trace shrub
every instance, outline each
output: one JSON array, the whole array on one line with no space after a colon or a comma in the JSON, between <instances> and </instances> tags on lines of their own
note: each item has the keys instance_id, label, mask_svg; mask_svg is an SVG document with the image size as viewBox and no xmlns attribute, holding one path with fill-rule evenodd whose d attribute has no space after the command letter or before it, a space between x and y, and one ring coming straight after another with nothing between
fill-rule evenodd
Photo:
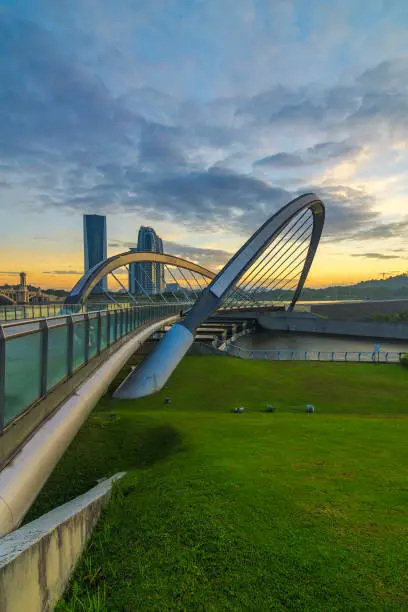
<instances>
[{"instance_id":1,"label":"shrub","mask_svg":"<svg viewBox=\"0 0 408 612\"><path fill-rule=\"evenodd\" d=\"M402 353L400 357L400 362L404 367L408 368L408 353Z\"/></svg>"}]
</instances>

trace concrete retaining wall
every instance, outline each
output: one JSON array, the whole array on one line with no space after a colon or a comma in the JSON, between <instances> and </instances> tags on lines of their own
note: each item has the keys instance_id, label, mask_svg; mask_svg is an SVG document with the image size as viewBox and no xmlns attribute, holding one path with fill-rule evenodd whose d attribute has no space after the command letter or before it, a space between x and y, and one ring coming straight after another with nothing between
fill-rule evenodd
<instances>
[{"instance_id":1,"label":"concrete retaining wall","mask_svg":"<svg viewBox=\"0 0 408 612\"><path fill-rule=\"evenodd\" d=\"M358 302L336 302L324 304L311 304L311 312L319 315L326 316L333 319L340 320L361 320L368 316L379 313L384 314L391 314L408 311L408 300L401 299L399 300L369 300Z\"/></svg>"},{"instance_id":2,"label":"concrete retaining wall","mask_svg":"<svg viewBox=\"0 0 408 612\"><path fill-rule=\"evenodd\" d=\"M408 325L401 323L386 323L368 322L345 320L333 320L316 317L309 313L279 313L281 312L269 313L267 312L258 314L258 322L262 328L270 330L320 334L328 334L345 336L366 337L380 339L387 339L408 340Z\"/></svg>"},{"instance_id":3,"label":"concrete retaining wall","mask_svg":"<svg viewBox=\"0 0 408 612\"><path fill-rule=\"evenodd\" d=\"M8 535L0 539L0 612L40 612L53 610L68 584L72 571L88 540L103 508L109 499L113 481L122 477L122 472L104 481L86 493L59 507Z\"/></svg>"}]
</instances>

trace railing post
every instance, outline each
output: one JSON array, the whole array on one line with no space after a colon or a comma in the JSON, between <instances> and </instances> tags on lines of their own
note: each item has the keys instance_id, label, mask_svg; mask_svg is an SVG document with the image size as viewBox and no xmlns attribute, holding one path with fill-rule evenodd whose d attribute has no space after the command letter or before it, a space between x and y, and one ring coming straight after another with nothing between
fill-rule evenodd
<instances>
[{"instance_id":1,"label":"railing post","mask_svg":"<svg viewBox=\"0 0 408 612\"><path fill-rule=\"evenodd\" d=\"M101 340L102 320L101 313L102 312L98 311L97 316L97 354L99 355L101 351Z\"/></svg>"},{"instance_id":2,"label":"railing post","mask_svg":"<svg viewBox=\"0 0 408 612\"><path fill-rule=\"evenodd\" d=\"M48 359L48 345L49 333L47 319L42 319L39 326L41 336L40 341L40 396L42 397L47 394L47 381Z\"/></svg>"},{"instance_id":3,"label":"railing post","mask_svg":"<svg viewBox=\"0 0 408 612\"><path fill-rule=\"evenodd\" d=\"M67 363L68 377L72 376L73 372L74 352L74 321L72 315L67 316L68 343L67 358Z\"/></svg>"},{"instance_id":4,"label":"railing post","mask_svg":"<svg viewBox=\"0 0 408 612\"><path fill-rule=\"evenodd\" d=\"M348 361L348 352L346 352L345 355L345 361Z\"/></svg>"},{"instance_id":5,"label":"railing post","mask_svg":"<svg viewBox=\"0 0 408 612\"><path fill-rule=\"evenodd\" d=\"M115 310L114 312L115 316L114 318L115 326L114 324L115 329L114 340L116 342L118 338L118 310Z\"/></svg>"},{"instance_id":6,"label":"railing post","mask_svg":"<svg viewBox=\"0 0 408 612\"><path fill-rule=\"evenodd\" d=\"M85 328L85 349L84 354L85 360L84 358L84 363L88 363L89 357L89 349L90 329L90 323L89 314L86 313L84 316Z\"/></svg>"},{"instance_id":7,"label":"railing post","mask_svg":"<svg viewBox=\"0 0 408 612\"><path fill-rule=\"evenodd\" d=\"M6 342L3 328L0 324L0 432L3 430L5 421L5 398L6 370Z\"/></svg>"},{"instance_id":8,"label":"railing post","mask_svg":"<svg viewBox=\"0 0 408 612\"><path fill-rule=\"evenodd\" d=\"M106 315L107 333L107 348L110 347L111 341L111 312L108 308Z\"/></svg>"},{"instance_id":9,"label":"railing post","mask_svg":"<svg viewBox=\"0 0 408 612\"><path fill-rule=\"evenodd\" d=\"M318 361L320 361L320 353L322 352L318 351Z\"/></svg>"},{"instance_id":10,"label":"railing post","mask_svg":"<svg viewBox=\"0 0 408 612\"><path fill-rule=\"evenodd\" d=\"M292 351L291 354L291 360L294 360L294 351Z\"/></svg>"}]
</instances>

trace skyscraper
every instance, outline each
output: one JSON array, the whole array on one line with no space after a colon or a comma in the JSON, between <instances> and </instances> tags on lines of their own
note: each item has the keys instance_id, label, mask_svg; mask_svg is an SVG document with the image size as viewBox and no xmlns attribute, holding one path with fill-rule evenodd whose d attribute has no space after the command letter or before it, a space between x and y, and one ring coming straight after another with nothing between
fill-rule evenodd
<instances>
[{"instance_id":1,"label":"skyscraper","mask_svg":"<svg viewBox=\"0 0 408 612\"><path fill-rule=\"evenodd\" d=\"M84 259L85 273L107 257L107 244L106 221L106 217L101 215L84 215ZM107 290L107 280L105 276L93 289L92 293L99 293Z\"/></svg>"},{"instance_id":2,"label":"skyscraper","mask_svg":"<svg viewBox=\"0 0 408 612\"><path fill-rule=\"evenodd\" d=\"M133 294L154 294L162 292L165 288L164 269L163 264L146 262L142 263L134 263L129 266L129 292ZM140 251L158 253L163 253L163 244L161 239L152 227L141 226L139 230L137 249L131 249L134 251Z\"/></svg>"}]
</instances>

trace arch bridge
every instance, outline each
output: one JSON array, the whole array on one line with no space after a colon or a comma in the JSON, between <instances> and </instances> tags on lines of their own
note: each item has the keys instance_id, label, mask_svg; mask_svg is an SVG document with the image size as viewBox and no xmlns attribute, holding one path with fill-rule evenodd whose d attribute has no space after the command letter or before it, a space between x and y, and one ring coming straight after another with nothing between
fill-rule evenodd
<instances>
[{"instance_id":1,"label":"arch bridge","mask_svg":"<svg viewBox=\"0 0 408 612\"><path fill-rule=\"evenodd\" d=\"M195 263L173 255L133 251L117 254L97 264L78 281L66 299L64 303L85 306L102 298L108 302L123 305L124 300L133 305L158 302L167 303L181 302L194 304L195 316L208 316L215 310L272 308L278 306L292 311L302 290L313 260L322 232L324 221L324 205L315 194L307 194L292 201L265 222L231 259L218 274Z\"/></svg>"},{"instance_id":2,"label":"arch bridge","mask_svg":"<svg viewBox=\"0 0 408 612\"><path fill-rule=\"evenodd\" d=\"M182 322L175 325L169 330L155 350L119 387L115 395L120 398L133 398L142 397L160 390L194 341L194 330L216 310L235 308L257 308L266 298L273 302L279 297L290 296L288 311L292 311L300 295L313 261L322 233L325 216L325 209L323 203L314 193L297 197L268 219L238 251L202 292L196 302Z\"/></svg>"},{"instance_id":3,"label":"arch bridge","mask_svg":"<svg viewBox=\"0 0 408 612\"><path fill-rule=\"evenodd\" d=\"M3 374L0 378L0 432L3 442L0 446L0 536L15 528L20 522L59 459L96 403L141 343L165 324L173 325L150 356L119 387L115 395L120 398L136 398L155 392L161 388L193 342L195 329L216 310L257 308L285 299L289 311L293 309L300 295L315 255L324 224L324 205L315 194L306 194L289 203L266 221L218 274L175 256L133 252L117 255L97 265L79 280L67 298L67 304L89 305L92 301L92 290L108 275L114 276L128 300L126 308L105 309L101 312L80 312L47 319L0 325L0 364ZM117 272L124 268L124 274L135 275L136 293L129 291ZM118 293L106 297L118 303ZM75 376L82 378L76 386L73 380ZM188 313L182 320L180 310Z\"/></svg>"}]
</instances>

